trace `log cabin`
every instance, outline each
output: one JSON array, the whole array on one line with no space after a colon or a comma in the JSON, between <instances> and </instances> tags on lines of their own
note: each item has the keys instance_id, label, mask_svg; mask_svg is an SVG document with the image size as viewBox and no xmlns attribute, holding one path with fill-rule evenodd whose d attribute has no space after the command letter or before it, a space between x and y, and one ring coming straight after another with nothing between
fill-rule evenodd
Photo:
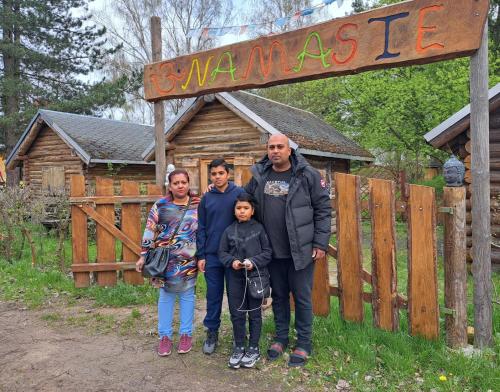
<instances>
[{"instance_id":1,"label":"log cabin","mask_svg":"<svg viewBox=\"0 0 500 392\"><path fill-rule=\"evenodd\" d=\"M190 172L191 184L195 191L203 191L209 182L208 163L215 158L224 157L233 169L233 178L236 184L245 184L251 177L249 168L266 154L266 145L269 135L281 132L290 138L292 147L297 149L307 159L309 163L319 170L326 182L331 185L334 172L349 172L351 160L371 162L375 159L371 154L312 113L270 100L248 92L237 91L235 92L224 92L188 99L175 118L169 121L165 129L167 163L173 163L178 167L182 167ZM143 153L142 158L148 162L155 160L154 140Z\"/></svg>"},{"instance_id":2,"label":"log cabin","mask_svg":"<svg viewBox=\"0 0 500 392\"><path fill-rule=\"evenodd\" d=\"M46 110L39 110L32 120L7 158L6 165L9 170L20 168L22 181L33 188L35 196L61 188L68 190L71 174L80 174L85 176L87 184L92 183L96 176L113 176L116 186L121 180L130 180L155 183L155 169L154 162L146 162L141 158L141 154L154 138L154 128L148 125L136 124L84 115L80 115Z\"/></svg>"},{"instance_id":3,"label":"log cabin","mask_svg":"<svg viewBox=\"0 0 500 392\"><path fill-rule=\"evenodd\" d=\"M470 105L467 105L440 124L424 136L427 142L435 147L454 154L464 162L466 168L465 183L467 190L466 196L467 216L467 234L468 260L472 261L470 249L472 242L472 234L471 223L472 219L471 208L471 155L470 124ZM500 83L489 90L489 120L490 128L489 137L490 159L490 183L492 247L491 252L492 270L500 273Z\"/></svg>"}]
</instances>

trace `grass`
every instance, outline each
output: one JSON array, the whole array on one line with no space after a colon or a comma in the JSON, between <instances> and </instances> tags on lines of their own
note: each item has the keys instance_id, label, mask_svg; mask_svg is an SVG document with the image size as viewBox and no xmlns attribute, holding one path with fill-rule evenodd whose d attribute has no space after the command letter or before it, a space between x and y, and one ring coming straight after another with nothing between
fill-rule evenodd
<instances>
[{"instance_id":1,"label":"grass","mask_svg":"<svg viewBox=\"0 0 500 392\"><path fill-rule=\"evenodd\" d=\"M494 304L494 324L495 346L481 355L471 359L449 349L444 345L444 322L441 318L441 338L436 342L408 336L406 312L400 312L400 331L395 334L372 328L371 306L365 305L365 321L359 325L343 321L339 316L338 299L332 297L330 314L327 318L315 317L313 340L314 354L304 370L287 370L284 361L265 365L274 376L280 378L292 391L298 384L303 384L307 390L334 390L339 380L346 380L355 391L428 391L433 389L437 391L494 391L500 383L500 313L498 304ZM132 286L119 283L115 286L106 288L96 286L80 289L75 289L71 275L58 271L58 263L53 257L57 241L50 235L41 230L36 240L39 253L39 263L34 269L31 265L28 246L21 253L21 258L12 265L0 258L0 299L19 301L32 309L53 302L71 305L83 299L91 300L93 309L89 313L66 316L59 312L53 311L42 316L43 321L57 326L60 322L68 325L84 327L93 333L113 333L126 334L141 328L146 322L138 306L156 304L158 292L148 285ZM398 224L396 228L399 243L397 255L399 292L406 293L407 277L407 257L404 245L406 234L405 224ZM98 307L130 307L130 314L119 320L113 316L99 314ZM230 321L226 313L223 317L223 328L225 332L221 336L221 349L229 352L231 345ZM272 317L267 317L264 321L261 349L265 350L274 330ZM369 224L363 223L364 250L364 267L370 271ZM443 271L441 257L438 261L438 273L440 304L443 304ZM206 290L205 282L200 273L197 286L197 298L204 298ZM469 324L473 325L472 281L469 277ZM496 302L500 285L500 277L497 273L493 278ZM71 245L66 242L67 271L71 252ZM95 255L95 246L90 246L90 255ZM438 237L442 238L442 230L438 228Z\"/></svg>"}]
</instances>

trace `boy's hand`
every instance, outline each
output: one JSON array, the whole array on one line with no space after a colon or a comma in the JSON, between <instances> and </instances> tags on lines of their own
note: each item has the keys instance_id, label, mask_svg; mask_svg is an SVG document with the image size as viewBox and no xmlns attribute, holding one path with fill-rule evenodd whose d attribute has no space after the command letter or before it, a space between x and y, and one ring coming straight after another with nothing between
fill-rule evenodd
<instances>
[{"instance_id":1,"label":"boy's hand","mask_svg":"<svg viewBox=\"0 0 500 392\"><path fill-rule=\"evenodd\" d=\"M200 272L204 273L205 272L206 260L204 259L200 259L202 260L198 260L197 265Z\"/></svg>"},{"instance_id":2,"label":"boy's hand","mask_svg":"<svg viewBox=\"0 0 500 392\"><path fill-rule=\"evenodd\" d=\"M232 263L232 268L235 270L239 270L243 268L244 268L244 266L242 262L238 260L234 260Z\"/></svg>"},{"instance_id":3,"label":"boy's hand","mask_svg":"<svg viewBox=\"0 0 500 392\"><path fill-rule=\"evenodd\" d=\"M245 259L243 263L242 262L243 267L247 269L249 271L253 269L253 264L250 259Z\"/></svg>"}]
</instances>

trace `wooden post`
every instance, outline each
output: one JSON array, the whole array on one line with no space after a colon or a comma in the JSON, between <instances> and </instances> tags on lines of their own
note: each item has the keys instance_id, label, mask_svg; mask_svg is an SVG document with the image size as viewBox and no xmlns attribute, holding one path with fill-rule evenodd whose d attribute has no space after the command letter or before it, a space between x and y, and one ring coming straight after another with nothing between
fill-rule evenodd
<instances>
[{"instance_id":1,"label":"wooden post","mask_svg":"<svg viewBox=\"0 0 500 392\"><path fill-rule=\"evenodd\" d=\"M477 52L471 57L470 78L471 111L470 118L472 151L471 156L472 188L472 251L473 259L472 270L474 278L474 347L483 348L492 345L492 297L491 262L490 191L489 154L489 113L488 90L488 30L486 22L484 29L481 46Z\"/></svg>"},{"instance_id":2,"label":"wooden post","mask_svg":"<svg viewBox=\"0 0 500 392\"><path fill-rule=\"evenodd\" d=\"M444 187L443 202L443 206L451 209L444 212L444 254L445 306L447 310L445 317L446 338L448 346L455 348L459 347L463 347L467 345L467 299L466 284L467 280L466 257L466 192L465 187Z\"/></svg>"},{"instance_id":3,"label":"wooden post","mask_svg":"<svg viewBox=\"0 0 500 392\"><path fill-rule=\"evenodd\" d=\"M160 186L163 190L165 181L166 169L165 135L164 132L165 122L164 105L163 101L158 101L154 103L154 116L155 138L155 151L156 173L156 185ZM161 19L154 15L151 19L152 56L153 62L161 61L162 57L161 23Z\"/></svg>"}]
</instances>

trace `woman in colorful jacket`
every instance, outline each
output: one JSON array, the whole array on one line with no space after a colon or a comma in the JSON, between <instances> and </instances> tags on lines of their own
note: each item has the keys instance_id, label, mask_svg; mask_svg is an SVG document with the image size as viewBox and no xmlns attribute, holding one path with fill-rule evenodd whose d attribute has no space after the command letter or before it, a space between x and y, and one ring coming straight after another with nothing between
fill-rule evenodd
<instances>
[{"instance_id":1,"label":"woman in colorful jacket","mask_svg":"<svg viewBox=\"0 0 500 392\"><path fill-rule=\"evenodd\" d=\"M168 175L168 188L169 194L155 203L150 211L143 237L141 256L136 264L136 270L140 272L144 265L146 252L150 249L158 247L170 247L169 258L166 270L163 279L153 281L160 289L158 304L158 332L160 339L157 353L161 356L167 356L171 354L173 343L173 330L172 326L176 299L179 298L179 308L180 326L179 331L180 339L177 349L178 353L186 353L191 350L195 302L195 286L197 274L197 265L195 257L196 247L196 233L198 225L197 209L199 202L199 198L192 195L189 188L189 176L186 170L176 169Z\"/></svg>"}]
</instances>

